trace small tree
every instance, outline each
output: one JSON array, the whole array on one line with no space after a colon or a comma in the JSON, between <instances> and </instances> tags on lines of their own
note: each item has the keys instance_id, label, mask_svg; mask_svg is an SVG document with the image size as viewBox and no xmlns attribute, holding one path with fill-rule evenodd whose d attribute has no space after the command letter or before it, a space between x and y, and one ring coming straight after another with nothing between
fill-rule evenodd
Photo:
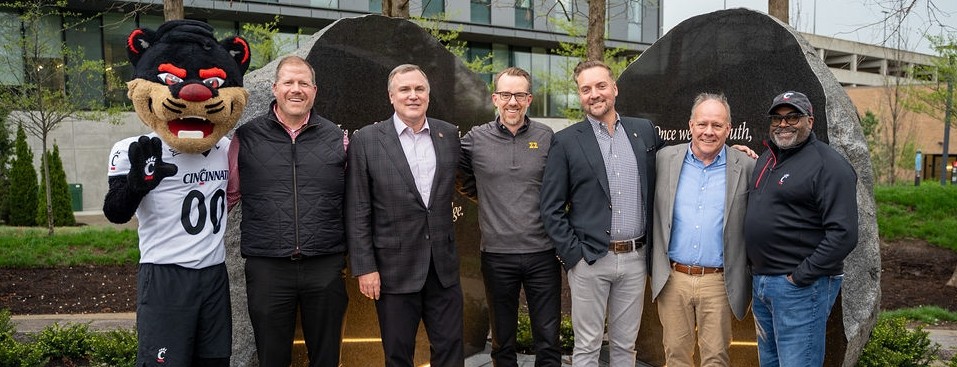
<instances>
[{"instance_id":1,"label":"small tree","mask_svg":"<svg viewBox=\"0 0 957 367\"><path fill-rule=\"evenodd\" d=\"M69 47L62 40L63 31L81 24L94 17L65 12L66 0L31 0L4 2L0 7L15 11L18 15L13 19L4 19L0 24L0 74L8 86L0 90L0 110L17 111L14 116L22 125L25 131L39 140L44 154L46 155L49 135L67 118L99 120L109 115L114 121L118 108L108 112L103 106L103 98L84 97L84 93L104 87L106 70L103 60L88 60L81 49ZM44 159L42 168L46 182L47 224L49 236L54 233L52 197L49 168ZM31 210L30 217L36 217ZM15 211L18 206L10 206Z\"/></svg>"},{"instance_id":2,"label":"small tree","mask_svg":"<svg viewBox=\"0 0 957 367\"><path fill-rule=\"evenodd\" d=\"M10 189L7 203L10 214L10 220L8 224L16 226L36 226L36 213L38 193L37 175L33 163L33 155L26 141L26 135L22 126L18 126L15 144L16 157L10 171Z\"/></svg>"},{"instance_id":3,"label":"small tree","mask_svg":"<svg viewBox=\"0 0 957 367\"><path fill-rule=\"evenodd\" d=\"M55 226L74 226L76 223L74 215L72 210L71 199L65 173L59 151L58 145L54 142L53 150L47 153L44 158L48 161L50 172L52 176L49 182L53 185L51 190L53 203L53 221ZM46 195L38 195L39 204L37 208L37 223L47 223ZM44 183L49 181L44 178L41 182L41 192L45 192Z\"/></svg>"},{"instance_id":4,"label":"small tree","mask_svg":"<svg viewBox=\"0 0 957 367\"><path fill-rule=\"evenodd\" d=\"M276 59L283 54L293 50L297 45L299 39L282 38L279 34L279 24L280 16L276 15L273 21L261 24L251 23L244 23L242 27L242 35L249 43L251 50L252 58L247 73L257 69ZM300 37L300 34L296 34L296 38Z\"/></svg>"},{"instance_id":5,"label":"small tree","mask_svg":"<svg viewBox=\"0 0 957 367\"><path fill-rule=\"evenodd\" d=\"M950 105L952 120L957 109L954 99L954 93L948 94L947 83L957 84L957 35L951 34L946 37L930 36L928 38L932 46L937 53L939 57L935 59L933 70L923 70L917 72L922 75L936 76L931 82L914 88L909 92L908 107L913 110L943 121L948 107Z\"/></svg>"},{"instance_id":6,"label":"small tree","mask_svg":"<svg viewBox=\"0 0 957 367\"><path fill-rule=\"evenodd\" d=\"M476 55L470 60L466 43L458 38L463 28L460 24L452 29L447 15L443 13L434 18L420 17L414 17L410 20L427 31L447 49L451 53L460 59L470 71L480 74L489 74L495 72L496 68L492 62L493 55L491 52L484 55Z\"/></svg>"},{"instance_id":7,"label":"small tree","mask_svg":"<svg viewBox=\"0 0 957 367\"><path fill-rule=\"evenodd\" d=\"M881 131L880 121L876 114L870 110L866 110L864 116L859 119L868 148L876 180L883 183L886 172L886 162L887 158L884 153L884 148L880 141Z\"/></svg>"},{"instance_id":8,"label":"small tree","mask_svg":"<svg viewBox=\"0 0 957 367\"><path fill-rule=\"evenodd\" d=\"M580 61L594 60L588 56L589 43L583 35L584 31L583 26L571 20L559 19L555 18L550 21L577 42L560 42L557 49L552 50L555 54L568 57L568 61L561 65L562 72L559 77L549 74L539 74L538 77L544 80L544 85L539 88L543 93L577 96L577 88L576 81L569 77L574 74L574 69ZM612 69L613 78L617 78L637 56L629 57L623 55L625 50L621 48L604 49L603 61ZM573 121L582 119L584 116L579 106L577 98L572 98L573 103L562 109L562 115L566 118Z\"/></svg>"}]
</instances>

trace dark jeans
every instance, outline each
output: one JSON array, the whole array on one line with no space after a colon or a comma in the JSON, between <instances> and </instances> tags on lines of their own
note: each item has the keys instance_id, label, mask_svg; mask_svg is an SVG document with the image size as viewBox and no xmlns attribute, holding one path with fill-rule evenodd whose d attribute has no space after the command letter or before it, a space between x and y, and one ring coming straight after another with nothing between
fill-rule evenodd
<instances>
[{"instance_id":1,"label":"dark jeans","mask_svg":"<svg viewBox=\"0 0 957 367\"><path fill-rule=\"evenodd\" d=\"M798 287L787 280L786 275L753 275L753 304L752 309L756 328L760 366L766 367L816 367L822 365L825 353L825 339L827 319L841 287L843 275L819 277L814 283L805 287Z\"/></svg>"},{"instance_id":2,"label":"dark jeans","mask_svg":"<svg viewBox=\"0 0 957 367\"><path fill-rule=\"evenodd\" d=\"M487 299L489 305L492 335L492 349L491 356L495 367L510 367L517 366L516 355L516 331L518 320L519 292L524 287L530 316L534 350L536 354L535 366L561 366L559 338L560 316L561 268L553 250L543 252L527 254L517 254L481 253L481 263Z\"/></svg>"},{"instance_id":3,"label":"dark jeans","mask_svg":"<svg viewBox=\"0 0 957 367\"><path fill-rule=\"evenodd\" d=\"M250 257L246 259L245 270L249 313L254 332L260 367L288 367L291 362L291 353L296 323L296 313L299 309L305 343L308 353L310 367L334 367L339 365L343 325L348 298L345 290L343 269L345 265L344 254L307 257L296 261L286 258Z\"/></svg>"}]
</instances>

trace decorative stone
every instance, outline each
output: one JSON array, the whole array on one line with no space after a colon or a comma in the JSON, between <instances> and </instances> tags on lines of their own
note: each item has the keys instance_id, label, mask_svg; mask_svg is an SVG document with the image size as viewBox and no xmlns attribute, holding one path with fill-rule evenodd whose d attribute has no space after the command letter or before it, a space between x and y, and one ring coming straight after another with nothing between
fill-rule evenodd
<instances>
[{"instance_id":1,"label":"decorative stone","mask_svg":"<svg viewBox=\"0 0 957 367\"><path fill-rule=\"evenodd\" d=\"M660 134L669 145L689 142L688 122L694 97L701 92L722 92L727 96L731 107L733 125L729 143L747 145L759 153L767 149L761 142L768 138L767 110L774 96L788 90L800 91L808 95L815 109L814 130L819 139L827 142L848 159L857 172L860 233L857 247L845 261L845 278L841 297L837 301L828 324L825 366L854 366L875 323L879 309L880 289L879 285L880 259L873 191L873 174L866 144L855 109L846 93L810 44L794 29L765 14L745 9L735 9L714 12L691 18L681 23L654 44L623 72L618 81L619 93L616 109L623 115L651 118L658 126ZM660 334L661 326L652 304L647 302L639 339L639 359L653 365L664 364ZM732 348L732 366L757 366L755 347L736 344ZM745 320L734 324L734 341L747 343L755 341L753 319L749 315Z\"/></svg>"},{"instance_id":2,"label":"decorative stone","mask_svg":"<svg viewBox=\"0 0 957 367\"><path fill-rule=\"evenodd\" d=\"M493 120L494 114L487 85L427 32L412 22L375 15L340 19L312 36L305 45L292 53L306 59L315 68L318 90L314 111L336 123L350 133L363 126L391 117L393 110L388 97L387 76L395 66L408 63L419 65L429 78L431 90L428 116L444 120L459 126L460 134L479 124ZM476 206L463 197L457 195L449 206L456 219L456 240L460 256L465 319L465 356L484 350L489 326L479 259L479 238ZM342 366L364 366L385 365L374 303L359 294L356 280L347 274L347 290L350 296L345 326L345 340L342 351ZM234 325L233 366L257 366L254 354L255 346L247 314L242 260L239 256L239 221L230 215L226 242L231 247L227 261L230 271ZM278 59L247 75L244 82L251 95L240 124L266 112L273 99L271 88ZM420 326L415 355L415 365L429 363L429 347L424 328ZM305 363L305 353L296 348L293 366Z\"/></svg>"}]
</instances>

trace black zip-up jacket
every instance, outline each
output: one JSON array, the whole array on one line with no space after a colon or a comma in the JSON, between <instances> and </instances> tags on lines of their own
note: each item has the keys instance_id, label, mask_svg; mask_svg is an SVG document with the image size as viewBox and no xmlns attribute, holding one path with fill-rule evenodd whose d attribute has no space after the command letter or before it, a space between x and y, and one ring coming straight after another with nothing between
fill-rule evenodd
<instances>
[{"instance_id":1,"label":"black zip-up jacket","mask_svg":"<svg viewBox=\"0 0 957 367\"><path fill-rule=\"evenodd\" d=\"M858 243L857 176L851 165L830 146L820 141L812 133L805 142L791 149L781 149L771 142L764 142L768 148L757 161L749 187L749 196L745 219L745 242L752 273L759 275L790 275L797 286L808 286L821 276L838 275L843 273L843 260Z\"/></svg>"},{"instance_id":2,"label":"black zip-up jacket","mask_svg":"<svg viewBox=\"0 0 957 367\"><path fill-rule=\"evenodd\" d=\"M238 128L235 138L239 139L238 167L243 215L241 226L241 252L243 256L281 257L298 256L311 256L344 253L346 249L343 216L345 153L342 130L333 123L313 112L294 142L276 119L271 107L267 113Z\"/></svg>"}]
</instances>

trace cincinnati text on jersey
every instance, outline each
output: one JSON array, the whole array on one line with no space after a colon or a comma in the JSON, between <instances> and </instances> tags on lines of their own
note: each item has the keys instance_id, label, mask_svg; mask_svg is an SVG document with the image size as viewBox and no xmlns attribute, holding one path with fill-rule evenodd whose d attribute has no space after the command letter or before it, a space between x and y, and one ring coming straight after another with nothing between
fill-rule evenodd
<instances>
[{"instance_id":1,"label":"cincinnati text on jersey","mask_svg":"<svg viewBox=\"0 0 957 367\"><path fill-rule=\"evenodd\" d=\"M229 169L209 171L204 169L198 172L189 172L184 174L183 179L183 184L201 183L211 181L227 180L229 175Z\"/></svg>"}]
</instances>

